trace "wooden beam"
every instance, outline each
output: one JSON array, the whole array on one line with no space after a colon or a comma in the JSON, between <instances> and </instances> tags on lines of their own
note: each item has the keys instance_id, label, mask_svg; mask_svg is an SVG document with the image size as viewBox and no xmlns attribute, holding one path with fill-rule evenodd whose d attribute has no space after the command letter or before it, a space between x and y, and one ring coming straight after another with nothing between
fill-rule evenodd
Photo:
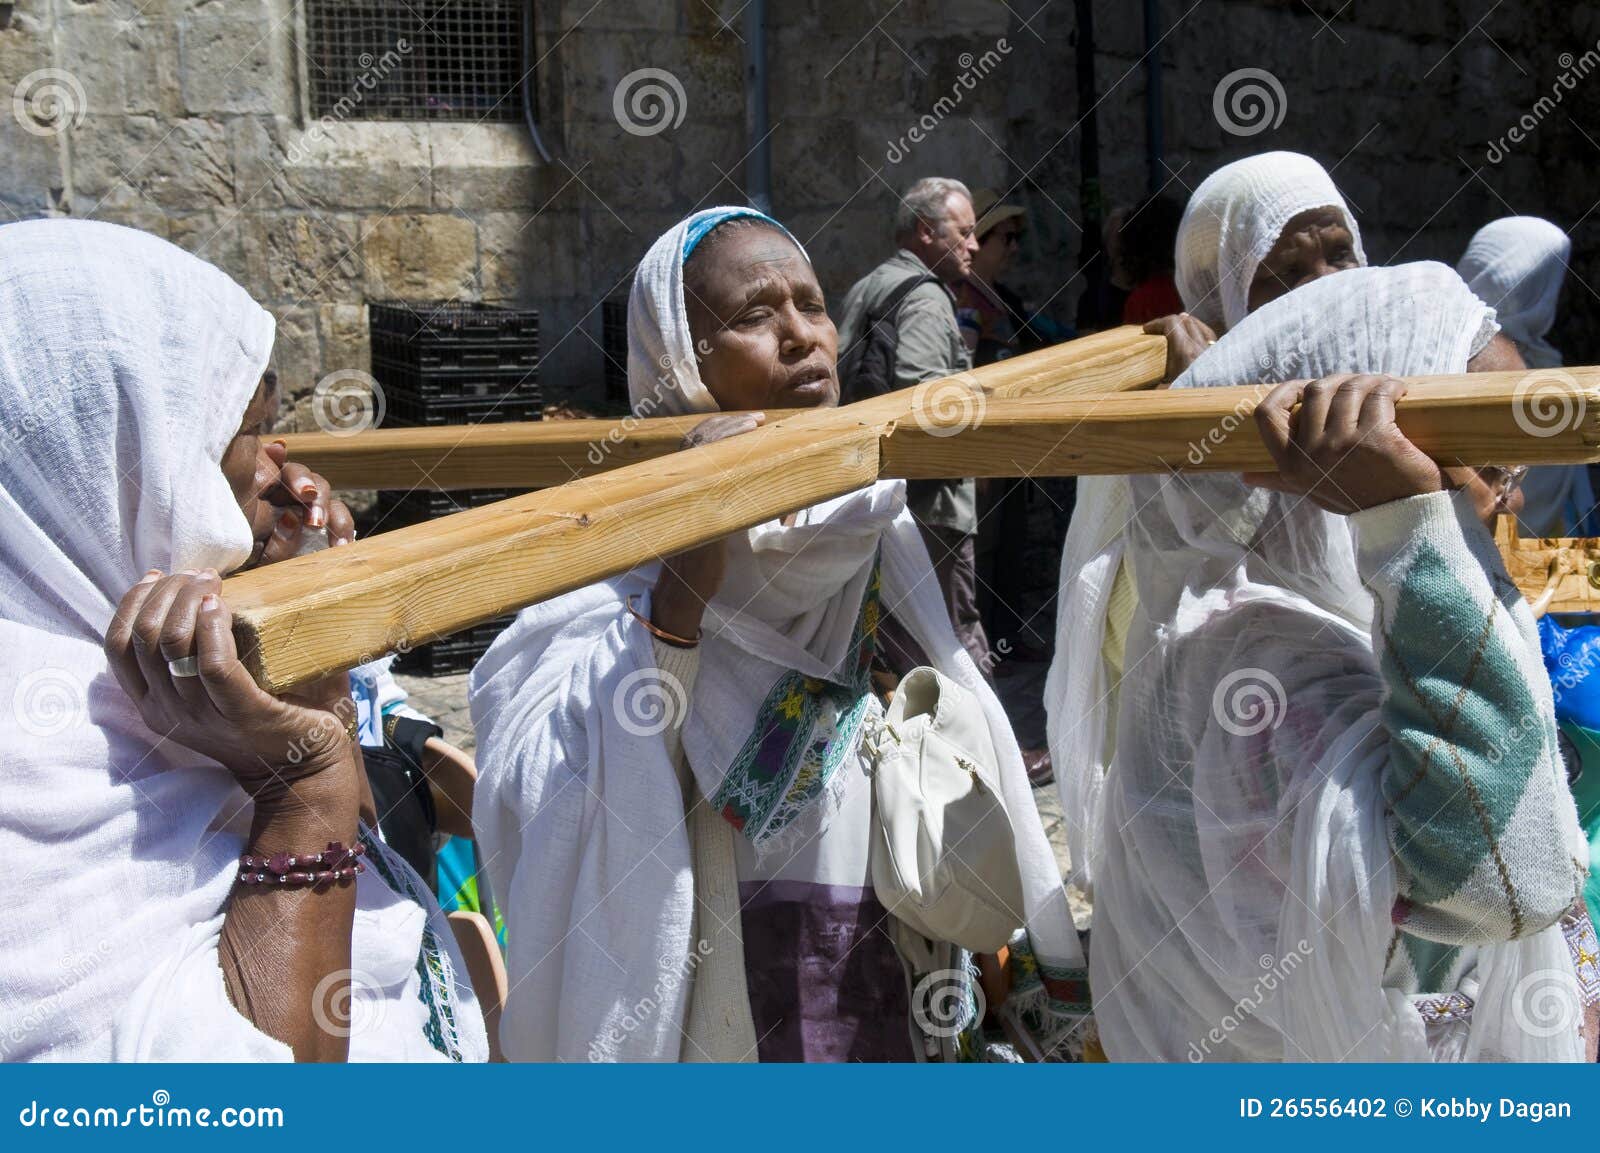
<instances>
[{"instance_id":1,"label":"wooden beam","mask_svg":"<svg viewBox=\"0 0 1600 1153\"><path fill-rule=\"evenodd\" d=\"M325 476L335 488L416 489L454 490L496 488L543 488L676 452L685 436L703 416L620 421L602 420L560 420L460 426L378 429L343 437L325 433L286 434L290 458Z\"/></svg>"},{"instance_id":2,"label":"wooden beam","mask_svg":"<svg viewBox=\"0 0 1600 1153\"><path fill-rule=\"evenodd\" d=\"M921 479L972 476L1001 477L1147 473L1171 470L1232 472L1271 469L1272 462L1256 431L1252 412L1271 386L1253 385L1229 388L1173 390L1060 400L997 401L964 410L952 403L938 419L929 410L897 423L884 438L882 476ZM1396 408L1397 422L1409 439L1440 462L1465 465L1582 463L1595 460L1600 442L1600 367L1563 370L1575 389L1567 397L1567 421L1539 420L1529 400L1516 392L1529 373L1516 372L1408 378L1408 394ZM1552 396L1546 402L1549 417L1559 417L1560 401Z\"/></svg>"},{"instance_id":3,"label":"wooden beam","mask_svg":"<svg viewBox=\"0 0 1600 1153\"><path fill-rule=\"evenodd\" d=\"M543 488L665 455L679 450L682 439L704 416L525 422L451 427L380 429L344 436L322 433L286 434L291 457L327 478L336 488L425 489ZM1149 387L1159 382L1165 366L1165 341L1128 325L953 377L924 395L922 407L959 402L958 389L992 398L1083 395ZM864 419L879 411L892 420L907 411L909 396L893 394L867 402ZM768 412L769 422L797 414L792 410Z\"/></svg>"},{"instance_id":4,"label":"wooden beam","mask_svg":"<svg viewBox=\"0 0 1600 1153\"><path fill-rule=\"evenodd\" d=\"M265 688L277 692L400 648L422 643L729 533L871 484L878 478L879 430L854 424L830 431L776 424L750 434L369 538L356 544L229 577L222 593L233 612L241 659Z\"/></svg>"},{"instance_id":5,"label":"wooden beam","mask_svg":"<svg viewBox=\"0 0 1600 1153\"><path fill-rule=\"evenodd\" d=\"M246 663L263 685L276 692L405 645L418 644L871 483L881 476L1066 475L1194 468L1229 471L1269 464L1249 414L1264 386L1064 399L984 399L980 420L930 404L933 384L838 409L804 411L733 439L671 455L231 578L224 585ZM1553 430L1523 415L1522 373L1415 379L1397 415L1418 445L1441 459L1470 464L1581 461L1600 459L1600 369L1570 369L1570 407L1578 417Z\"/></svg>"}]
</instances>

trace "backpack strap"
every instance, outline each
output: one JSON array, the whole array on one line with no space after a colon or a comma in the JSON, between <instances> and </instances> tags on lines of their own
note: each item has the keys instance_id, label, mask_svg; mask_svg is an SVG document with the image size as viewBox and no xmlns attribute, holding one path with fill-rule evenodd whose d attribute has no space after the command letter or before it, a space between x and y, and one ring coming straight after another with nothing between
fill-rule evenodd
<instances>
[{"instance_id":1,"label":"backpack strap","mask_svg":"<svg viewBox=\"0 0 1600 1153\"><path fill-rule=\"evenodd\" d=\"M877 323L895 316L911 292L925 283L938 283L938 278L927 273L910 276L896 286L872 314Z\"/></svg>"}]
</instances>

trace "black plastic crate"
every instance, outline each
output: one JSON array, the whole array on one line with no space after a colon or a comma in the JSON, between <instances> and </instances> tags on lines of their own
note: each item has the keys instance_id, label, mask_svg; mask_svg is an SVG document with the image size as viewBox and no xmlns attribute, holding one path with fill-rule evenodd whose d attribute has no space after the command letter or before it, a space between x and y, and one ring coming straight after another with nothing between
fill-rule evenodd
<instances>
[{"instance_id":1,"label":"black plastic crate","mask_svg":"<svg viewBox=\"0 0 1600 1153\"><path fill-rule=\"evenodd\" d=\"M413 491L382 491L378 495L375 525L380 532L425 522L466 510L480 507L531 491L522 489L469 490L444 492L418 489Z\"/></svg>"},{"instance_id":2,"label":"black plastic crate","mask_svg":"<svg viewBox=\"0 0 1600 1153\"><path fill-rule=\"evenodd\" d=\"M516 388L504 393L446 400L420 397L408 392L384 387L385 404L384 427L411 427L465 425L539 420L542 416L543 404L542 390L535 386Z\"/></svg>"},{"instance_id":3,"label":"black plastic crate","mask_svg":"<svg viewBox=\"0 0 1600 1153\"><path fill-rule=\"evenodd\" d=\"M515 620L515 613L484 622L470 629L399 654L394 665L395 671L413 675L436 676L469 671L487 650L497 636Z\"/></svg>"},{"instance_id":4,"label":"black plastic crate","mask_svg":"<svg viewBox=\"0 0 1600 1153\"><path fill-rule=\"evenodd\" d=\"M537 368L519 367L490 369L442 368L425 370L403 362L373 355L371 371L386 395L405 395L425 402L466 400L490 396L513 397L532 394L540 390Z\"/></svg>"},{"instance_id":5,"label":"black plastic crate","mask_svg":"<svg viewBox=\"0 0 1600 1153\"><path fill-rule=\"evenodd\" d=\"M385 389L405 390L426 398L455 398L480 394L489 389L501 391L513 382L533 383L539 363L539 315L537 310L514 310L473 303L430 303L390 302L369 304L369 326L374 374Z\"/></svg>"},{"instance_id":6,"label":"black plastic crate","mask_svg":"<svg viewBox=\"0 0 1600 1153\"><path fill-rule=\"evenodd\" d=\"M627 410L629 401L627 370L628 355L627 322L628 304L626 298L603 300L601 307L601 318L604 392L607 405Z\"/></svg>"}]
</instances>

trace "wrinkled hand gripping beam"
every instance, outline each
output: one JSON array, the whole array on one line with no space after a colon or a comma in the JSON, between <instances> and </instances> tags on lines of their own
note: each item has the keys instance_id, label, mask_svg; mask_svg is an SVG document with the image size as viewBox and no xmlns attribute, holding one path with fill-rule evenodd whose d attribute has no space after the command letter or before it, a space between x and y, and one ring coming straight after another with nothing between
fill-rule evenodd
<instances>
[{"instance_id":1,"label":"wrinkled hand gripping beam","mask_svg":"<svg viewBox=\"0 0 1600 1153\"><path fill-rule=\"evenodd\" d=\"M690 450L669 451L685 429L635 421L619 442L638 434L642 460L533 493L230 578L223 584L242 658L264 688L278 692L398 648L425 642L886 478L1121 474L1175 470L1224 471L1271 467L1249 414L1267 387L1138 392L1158 382L1166 359L1163 339L1122 328L856 404L783 415L751 433ZM1521 372L1413 379L1396 415L1407 436L1437 459L1454 463L1573 463L1600 459L1600 369L1567 369L1571 418L1553 429L1529 418ZM475 458L479 430L449 429L457 447L406 463L392 455L376 475L334 472L339 484L391 484L408 468L427 471L439 488L533 484L589 456L594 430L580 442L549 437L521 450L533 457L560 443L549 459L519 465L504 441Z\"/></svg>"}]
</instances>

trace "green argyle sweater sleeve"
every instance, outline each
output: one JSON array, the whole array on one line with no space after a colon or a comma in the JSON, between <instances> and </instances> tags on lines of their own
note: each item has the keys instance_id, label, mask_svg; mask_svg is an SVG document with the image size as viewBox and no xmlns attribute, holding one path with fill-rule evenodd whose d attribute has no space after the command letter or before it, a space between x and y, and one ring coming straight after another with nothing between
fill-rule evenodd
<instances>
[{"instance_id":1,"label":"green argyle sweater sleeve","mask_svg":"<svg viewBox=\"0 0 1600 1153\"><path fill-rule=\"evenodd\" d=\"M1376 601L1372 640L1384 684L1381 714L1392 743L1382 785L1401 896L1395 915L1402 928L1418 937L1451 944L1479 944L1525 937L1551 924L1579 897L1586 863L1575 858L1576 815L1559 753L1552 700L1530 611L1464 496L1439 493L1391 503L1353 515L1361 572Z\"/></svg>"}]
</instances>

